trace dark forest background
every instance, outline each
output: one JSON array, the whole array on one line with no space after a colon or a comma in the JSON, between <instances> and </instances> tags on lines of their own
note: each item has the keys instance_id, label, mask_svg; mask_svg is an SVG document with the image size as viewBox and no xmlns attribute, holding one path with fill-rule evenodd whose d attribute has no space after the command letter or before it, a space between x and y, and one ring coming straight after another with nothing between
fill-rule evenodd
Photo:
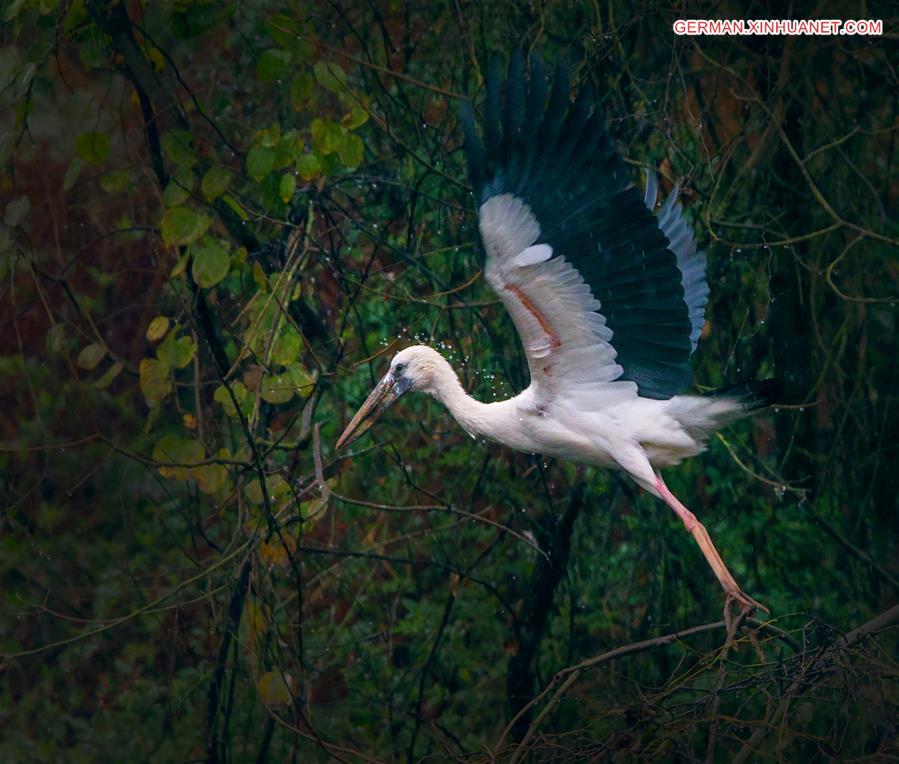
<instances>
[{"instance_id":1,"label":"dark forest background","mask_svg":"<svg viewBox=\"0 0 899 764\"><path fill-rule=\"evenodd\" d=\"M897 348L899 63L895 4L734 2L684 4L659 0L539 3L382 0L257 2L4 0L0 8L0 557L0 758L4 761L749 761L895 760L897 749L897 490ZM512 324L479 274L474 200L466 179L456 104L467 97L480 104L488 55L519 49L570 60L577 81L594 85L635 184L653 167L666 193L681 182L691 224L708 255L712 296L695 365L698 390L771 375L786 381L785 405L723 431L703 455L665 473L669 484L704 521L745 590L771 608L727 635L721 590L674 514L621 477L473 441L429 398L410 396L345 454L333 442L396 350L417 340L434 343L459 370L466 388L483 399L509 396L528 382ZM879 37L676 37L671 22L683 18L882 18Z\"/></svg>"}]
</instances>

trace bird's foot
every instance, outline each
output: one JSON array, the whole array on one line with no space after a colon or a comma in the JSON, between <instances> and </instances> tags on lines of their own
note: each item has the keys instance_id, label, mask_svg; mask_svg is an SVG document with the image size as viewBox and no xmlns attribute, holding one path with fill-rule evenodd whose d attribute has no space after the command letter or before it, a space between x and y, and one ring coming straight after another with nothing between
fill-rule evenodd
<instances>
[{"instance_id":1,"label":"bird's foot","mask_svg":"<svg viewBox=\"0 0 899 764\"><path fill-rule=\"evenodd\" d=\"M768 608L754 599L750 597L737 587L734 590L726 589L725 613L729 611L731 604L737 605L741 615L750 615L757 609L766 613L770 612Z\"/></svg>"},{"instance_id":2,"label":"bird's foot","mask_svg":"<svg viewBox=\"0 0 899 764\"><path fill-rule=\"evenodd\" d=\"M737 587L733 590L726 589L726 597L723 616L727 637L726 645L730 646L735 642L738 632L748 618L757 608L767 613L768 609L763 605L746 594ZM761 663L765 662L764 656L759 648L754 629L749 629L748 636L750 641L759 656Z\"/></svg>"}]
</instances>

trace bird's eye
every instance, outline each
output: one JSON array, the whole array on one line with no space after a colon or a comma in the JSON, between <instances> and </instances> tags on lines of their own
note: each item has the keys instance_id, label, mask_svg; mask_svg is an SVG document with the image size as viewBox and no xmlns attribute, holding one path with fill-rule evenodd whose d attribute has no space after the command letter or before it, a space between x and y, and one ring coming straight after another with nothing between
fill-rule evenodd
<instances>
[{"instance_id":1,"label":"bird's eye","mask_svg":"<svg viewBox=\"0 0 899 764\"><path fill-rule=\"evenodd\" d=\"M406 364L404 363L398 363L394 368L395 373L400 374L404 372L406 368Z\"/></svg>"}]
</instances>

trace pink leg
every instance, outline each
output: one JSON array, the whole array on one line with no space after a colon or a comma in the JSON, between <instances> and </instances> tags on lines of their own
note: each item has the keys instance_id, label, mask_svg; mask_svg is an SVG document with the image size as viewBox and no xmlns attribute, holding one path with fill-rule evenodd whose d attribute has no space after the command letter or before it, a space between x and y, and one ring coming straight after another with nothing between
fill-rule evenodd
<instances>
[{"instance_id":1,"label":"pink leg","mask_svg":"<svg viewBox=\"0 0 899 764\"><path fill-rule=\"evenodd\" d=\"M682 521L685 527L694 538L727 595L734 600L742 605L743 609L750 612L758 608L768 613L767 608L744 593L737 584L724 563L713 543L705 527L671 492L662 479L660 475L656 475L655 487L661 497L675 512Z\"/></svg>"}]
</instances>

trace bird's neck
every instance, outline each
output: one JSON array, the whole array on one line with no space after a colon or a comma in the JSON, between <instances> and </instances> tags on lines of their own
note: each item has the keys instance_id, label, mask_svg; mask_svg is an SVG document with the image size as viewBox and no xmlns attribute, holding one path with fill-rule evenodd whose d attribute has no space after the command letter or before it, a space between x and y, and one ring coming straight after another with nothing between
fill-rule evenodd
<instances>
[{"instance_id":1,"label":"bird's neck","mask_svg":"<svg viewBox=\"0 0 899 764\"><path fill-rule=\"evenodd\" d=\"M453 417L467 432L473 436L479 435L492 436L490 409L492 404L485 404L475 399L465 391L454 370L447 363L435 377L432 392L435 397L446 406Z\"/></svg>"}]
</instances>

